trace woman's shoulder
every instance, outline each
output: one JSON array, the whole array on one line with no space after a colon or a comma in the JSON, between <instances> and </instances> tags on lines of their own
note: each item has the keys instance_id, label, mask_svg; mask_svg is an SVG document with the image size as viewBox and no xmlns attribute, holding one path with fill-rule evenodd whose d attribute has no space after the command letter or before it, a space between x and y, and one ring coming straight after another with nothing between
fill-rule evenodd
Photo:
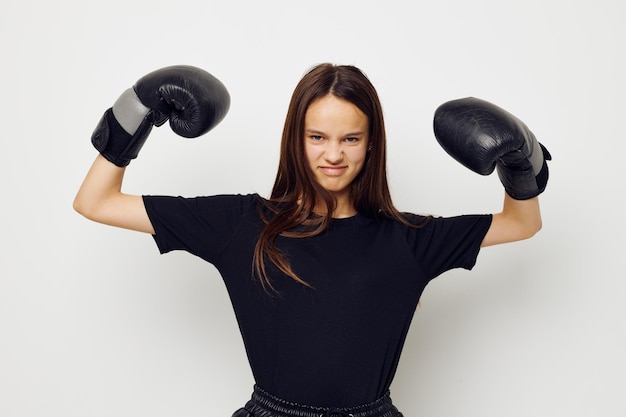
<instances>
[{"instance_id":1,"label":"woman's shoulder","mask_svg":"<svg viewBox=\"0 0 626 417\"><path fill-rule=\"evenodd\" d=\"M427 236L433 235L446 236L457 233L464 234L471 230L482 230L488 227L491 221L491 214L464 214L448 216L425 214L403 213L402 214L407 224L405 227L411 230L418 235Z\"/></svg>"},{"instance_id":2,"label":"woman's shoulder","mask_svg":"<svg viewBox=\"0 0 626 417\"><path fill-rule=\"evenodd\" d=\"M409 212L400 212L401 220L406 221L412 225L422 225L428 222L437 217L433 215L427 214L420 214Z\"/></svg>"},{"instance_id":3,"label":"woman's shoulder","mask_svg":"<svg viewBox=\"0 0 626 417\"><path fill-rule=\"evenodd\" d=\"M253 211L257 211L268 205L268 201L257 193L250 193L246 194L219 194L211 196L197 197L199 205L210 208L213 210L222 210L230 212L234 212L242 214Z\"/></svg>"},{"instance_id":4,"label":"woman's shoulder","mask_svg":"<svg viewBox=\"0 0 626 417\"><path fill-rule=\"evenodd\" d=\"M201 217L206 215L213 216L217 215L232 216L241 216L252 211L257 211L258 208L265 206L266 200L257 193L250 193L248 194L227 194L203 195L190 197L182 196L144 196L144 200L147 208L153 211L176 213L184 212L187 213L196 213Z\"/></svg>"},{"instance_id":5,"label":"woman's shoulder","mask_svg":"<svg viewBox=\"0 0 626 417\"><path fill-rule=\"evenodd\" d=\"M425 214L419 214L411 212L398 212L394 215L390 215L380 216L379 219L385 222L404 228L421 228L425 226L435 217L431 215Z\"/></svg>"}]
</instances>

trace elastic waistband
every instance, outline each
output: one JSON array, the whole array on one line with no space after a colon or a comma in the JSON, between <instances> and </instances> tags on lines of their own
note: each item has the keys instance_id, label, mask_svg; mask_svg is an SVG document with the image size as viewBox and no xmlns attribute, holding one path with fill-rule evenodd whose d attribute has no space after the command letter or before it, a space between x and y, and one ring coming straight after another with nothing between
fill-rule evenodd
<instances>
[{"instance_id":1,"label":"elastic waistband","mask_svg":"<svg viewBox=\"0 0 626 417\"><path fill-rule=\"evenodd\" d=\"M374 402L356 407L340 408L318 407L293 403L276 397L255 385L251 399L244 407L233 414L233 417L402 417L402 415L392 403L389 392Z\"/></svg>"}]
</instances>

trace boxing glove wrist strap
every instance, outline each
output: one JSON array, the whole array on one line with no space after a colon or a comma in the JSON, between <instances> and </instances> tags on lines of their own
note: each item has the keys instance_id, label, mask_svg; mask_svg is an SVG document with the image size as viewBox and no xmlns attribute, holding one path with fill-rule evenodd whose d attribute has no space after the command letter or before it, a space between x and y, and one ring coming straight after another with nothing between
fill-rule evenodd
<instances>
[{"instance_id":1,"label":"boxing glove wrist strap","mask_svg":"<svg viewBox=\"0 0 626 417\"><path fill-rule=\"evenodd\" d=\"M132 159L136 158L140 150L144 144L153 126L152 122L145 117L132 135L124 129L113 114L113 107L105 112L92 135L91 141L95 148L109 161L120 167L124 167L128 165Z\"/></svg>"},{"instance_id":2,"label":"boxing glove wrist strap","mask_svg":"<svg viewBox=\"0 0 626 417\"><path fill-rule=\"evenodd\" d=\"M548 180L549 173L546 161L551 159L551 155L546 148L533 138L533 151L528 157L524 157L522 152L518 151L508 153L499 160L496 165L498 176L504 187L508 195L517 200L526 200L537 196L545 190Z\"/></svg>"}]
</instances>

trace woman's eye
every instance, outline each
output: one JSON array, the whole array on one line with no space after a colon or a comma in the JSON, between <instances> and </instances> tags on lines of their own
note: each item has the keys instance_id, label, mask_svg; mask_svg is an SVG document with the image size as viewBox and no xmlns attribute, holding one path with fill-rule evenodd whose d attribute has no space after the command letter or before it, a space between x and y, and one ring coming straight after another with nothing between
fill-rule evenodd
<instances>
[{"instance_id":1,"label":"woman's eye","mask_svg":"<svg viewBox=\"0 0 626 417\"><path fill-rule=\"evenodd\" d=\"M322 136L318 135L311 135L310 138L314 141L319 141L323 139Z\"/></svg>"},{"instance_id":2,"label":"woman's eye","mask_svg":"<svg viewBox=\"0 0 626 417\"><path fill-rule=\"evenodd\" d=\"M345 137L345 141L351 143L358 142L359 139L355 137L347 137L346 139Z\"/></svg>"}]
</instances>

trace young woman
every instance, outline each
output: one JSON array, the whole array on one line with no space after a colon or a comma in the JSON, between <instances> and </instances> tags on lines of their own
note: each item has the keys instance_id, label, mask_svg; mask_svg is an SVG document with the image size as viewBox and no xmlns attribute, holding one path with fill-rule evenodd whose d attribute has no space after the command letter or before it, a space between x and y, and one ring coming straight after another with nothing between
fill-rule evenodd
<instances>
[{"instance_id":1,"label":"young woman","mask_svg":"<svg viewBox=\"0 0 626 417\"><path fill-rule=\"evenodd\" d=\"M435 114L435 135L447 152L474 171L487 175L496 168L506 190L502 212L492 215L470 215L447 218L427 217L399 212L392 203L386 178L386 140L383 116L377 93L367 77L356 67L324 64L312 68L302 79L293 93L284 128L278 172L270 198L253 195L227 195L192 198L126 195L121 190L125 168L143 145L153 124L159 125L169 118L173 131L186 137L201 135L218 123L228 111L229 97L223 85L208 73L194 67L168 67L146 75L122 95L104 115L91 140L100 152L73 202L76 210L94 221L152 234L160 251L185 250L215 265L222 275L231 298L256 384L250 401L234 415L238 417L312 416L401 417L388 395L410 323L422 291L430 280L451 268L472 268L481 247L529 238L542 227L537 195L546 188L548 154L522 122L491 103L471 98L444 103Z\"/></svg>"}]
</instances>

